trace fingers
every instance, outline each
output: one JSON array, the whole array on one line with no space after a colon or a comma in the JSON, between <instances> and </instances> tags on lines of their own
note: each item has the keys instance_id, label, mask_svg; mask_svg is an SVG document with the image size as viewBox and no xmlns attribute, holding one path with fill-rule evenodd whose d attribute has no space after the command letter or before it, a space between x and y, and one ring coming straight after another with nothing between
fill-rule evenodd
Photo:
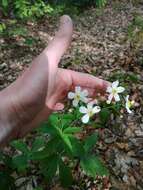
<instances>
[{"instance_id":1,"label":"fingers","mask_svg":"<svg viewBox=\"0 0 143 190\"><path fill-rule=\"evenodd\" d=\"M47 48L44 51L44 52L48 57L49 61L53 63L51 64L58 64L62 56L65 52L69 46L72 38L73 28L73 26L71 18L69 16L63 15L60 20L60 24L59 29L54 38L49 44Z\"/></svg>"},{"instance_id":2,"label":"fingers","mask_svg":"<svg viewBox=\"0 0 143 190\"><path fill-rule=\"evenodd\" d=\"M94 92L99 92L103 93L105 92L107 88L110 84L109 82L98 78L88 74L77 72L70 70L69 71L71 75L72 81L73 86L80 86L84 88L87 88L89 91L89 88L92 93L93 93L94 89L96 91Z\"/></svg>"}]
</instances>

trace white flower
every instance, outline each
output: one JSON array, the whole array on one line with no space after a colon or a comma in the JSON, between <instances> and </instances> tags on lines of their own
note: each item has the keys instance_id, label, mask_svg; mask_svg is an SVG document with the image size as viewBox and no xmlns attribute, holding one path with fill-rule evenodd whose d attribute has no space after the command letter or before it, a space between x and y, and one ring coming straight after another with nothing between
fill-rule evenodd
<instances>
[{"instance_id":1,"label":"white flower","mask_svg":"<svg viewBox=\"0 0 143 190\"><path fill-rule=\"evenodd\" d=\"M116 81L112 83L111 86L107 87L107 88L106 92L109 93L109 97L108 98L107 103L110 104L113 98L115 98L113 99L117 102L120 101L119 93L120 93L124 92L125 88L120 86L117 85L119 85L119 81Z\"/></svg>"},{"instance_id":2,"label":"white flower","mask_svg":"<svg viewBox=\"0 0 143 190\"><path fill-rule=\"evenodd\" d=\"M98 106L93 106L93 104L89 103L88 102L87 107L81 106L79 110L81 113L85 114L82 118L82 122L84 123L88 123L88 122L90 118L91 117L96 113L100 112L101 108Z\"/></svg>"},{"instance_id":3,"label":"white flower","mask_svg":"<svg viewBox=\"0 0 143 190\"><path fill-rule=\"evenodd\" d=\"M125 106L128 113L132 113L131 109L130 108L136 103L134 101L130 101L129 99L129 95L127 95L126 98L126 102Z\"/></svg>"},{"instance_id":4,"label":"white flower","mask_svg":"<svg viewBox=\"0 0 143 190\"><path fill-rule=\"evenodd\" d=\"M75 87L75 94L74 92L70 92L68 93L68 97L69 99L73 99L73 102L72 103L74 107L77 107L80 101L85 102L83 103L87 103L88 100L87 95L88 97L88 92L89 91L85 90L82 91L80 86L76 86L78 87Z\"/></svg>"}]
</instances>

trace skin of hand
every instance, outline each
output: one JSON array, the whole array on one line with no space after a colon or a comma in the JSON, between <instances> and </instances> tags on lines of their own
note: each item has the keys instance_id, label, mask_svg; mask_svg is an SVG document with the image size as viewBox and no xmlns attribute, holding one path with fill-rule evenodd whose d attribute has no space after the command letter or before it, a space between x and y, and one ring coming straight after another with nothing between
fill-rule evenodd
<instances>
[{"instance_id":1,"label":"skin of hand","mask_svg":"<svg viewBox=\"0 0 143 190\"><path fill-rule=\"evenodd\" d=\"M80 86L84 89L88 89L90 96L94 96L98 92L104 93L106 89L109 84L108 82L90 75L66 69L62 69L58 67L61 58L64 53L69 46L72 38L73 28L72 21L70 17L65 15L61 17L59 29L54 38L39 56L34 60L29 68L13 83L5 89L0 92L0 98L1 102L0 109L0 144L2 145L12 139L22 137L33 128L39 125L43 121L47 120L48 116L54 111L62 110L64 107L63 101L67 98L68 91L73 90L75 86Z\"/></svg>"}]
</instances>

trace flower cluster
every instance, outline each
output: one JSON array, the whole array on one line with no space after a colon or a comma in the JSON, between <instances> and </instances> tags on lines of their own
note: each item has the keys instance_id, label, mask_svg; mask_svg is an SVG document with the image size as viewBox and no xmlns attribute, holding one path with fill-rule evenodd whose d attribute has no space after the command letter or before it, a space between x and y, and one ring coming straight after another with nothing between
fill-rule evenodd
<instances>
[{"instance_id":1,"label":"flower cluster","mask_svg":"<svg viewBox=\"0 0 143 190\"><path fill-rule=\"evenodd\" d=\"M82 118L81 119L83 123L88 123L90 118L94 115L100 112L101 111L101 107L97 105L97 101L89 101L91 100L88 96L89 94L87 90L82 90L80 86L76 86L78 87L75 87L75 92L69 92L68 94L68 98L71 100L74 107L78 107L79 105L79 112L83 114L84 114ZM121 101L122 95L125 90L125 88L121 86L119 86L119 81L116 81L111 84L111 85L107 87L106 91L107 95L108 93L107 104L111 104L113 102L115 103ZM128 95L124 98L123 98L125 102L125 107L128 113L132 113L131 107L133 106L135 102L130 100L129 99L129 95ZM83 105L79 104L82 103Z\"/></svg>"},{"instance_id":2,"label":"flower cluster","mask_svg":"<svg viewBox=\"0 0 143 190\"><path fill-rule=\"evenodd\" d=\"M125 90L125 88L121 86L119 86L119 82L118 80L114 82L110 85L112 86L108 86L106 92L109 93L108 100L107 99L107 104L110 104L112 101L113 99L115 102L119 102L120 100L121 99L119 94L123 93ZM128 113L132 113L131 108L134 104L135 103L134 101L130 101L129 99L129 95L128 95L124 98L125 100L125 106Z\"/></svg>"}]
</instances>

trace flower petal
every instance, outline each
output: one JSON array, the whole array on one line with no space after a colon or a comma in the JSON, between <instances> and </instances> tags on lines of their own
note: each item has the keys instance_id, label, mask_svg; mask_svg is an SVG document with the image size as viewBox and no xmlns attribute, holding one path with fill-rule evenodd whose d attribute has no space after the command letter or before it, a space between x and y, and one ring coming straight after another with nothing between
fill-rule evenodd
<instances>
[{"instance_id":1,"label":"flower petal","mask_svg":"<svg viewBox=\"0 0 143 190\"><path fill-rule=\"evenodd\" d=\"M121 87L117 87L117 92L120 93L124 92L125 90L125 88L120 86Z\"/></svg>"},{"instance_id":2,"label":"flower petal","mask_svg":"<svg viewBox=\"0 0 143 190\"><path fill-rule=\"evenodd\" d=\"M101 111L101 108L99 106L95 106L92 111L94 112L92 113L97 113Z\"/></svg>"},{"instance_id":3,"label":"flower petal","mask_svg":"<svg viewBox=\"0 0 143 190\"><path fill-rule=\"evenodd\" d=\"M83 113L87 113L87 108L83 106L82 105L79 109L80 112Z\"/></svg>"},{"instance_id":4,"label":"flower petal","mask_svg":"<svg viewBox=\"0 0 143 190\"><path fill-rule=\"evenodd\" d=\"M116 102L120 101L120 98L118 94L116 94L118 93L114 94L114 98Z\"/></svg>"},{"instance_id":5,"label":"flower petal","mask_svg":"<svg viewBox=\"0 0 143 190\"><path fill-rule=\"evenodd\" d=\"M81 93L81 87L80 86L76 86L75 89L76 94L77 93Z\"/></svg>"},{"instance_id":6,"label":"flower petal","mask_svg":"<svg viewBox=\"0 0 143 190\"><path fill-rule=\"evenodd\" d=\"M111 93L112 91L112 87L110 86L108 86L106 90L107 93Z\"/></svg>"},{"instance_id":7,"label":"flower petal","mask_svg":"<svg viewBox=\"0 0 143 190\"><path fill-rule=\"evenodd\" d=\"M118 80L114 82L113 81L112 86L113 88L117 88L118 84L119 86L119 81Z\"/></svg>"},{"instance_id":8,"label":"flower petal","mask_svg":"<svg viewBox=\"0 0 143 190\"><path fill-rule=\"evenodd\" d=\"M113 94L110 94L108 97L107 103L110 104L113 98Z\"/></svg>"},{"instance_id":9,"label":"flower petal","mask_svg":"<svg viewBox=\"0 0 143 190\"><path fill-rule=\"evenodd\" d=\"M68 99L74 99L75 93L71 92L69 92L68 95Z\"/></svg>"},{"instance_id":10,"label":"flower petal","mask_svg":"<svg viewBox=\"0 0 143 190\"><path fill-rule=\"evenodd\" d=\"M87 109L90 110L94 109L93 108L93 103L91 102L90 101L87 105Z\"/></svg>"},{"instance_id":11,"label":"flower petal","mask_svg":"<svg viewBox=\"0 0 143 190\"><path fill-rule=\"evenodd\" d=\"M132 112L126 104L126 109L129 114L133 113Z\"/></svg>"},{"instance_id":12,"label":"flower petal","mask_svg":"<svg viewBox=\"0 0 143 190\"><path fill-rule=\"evenodd\" d=\"M81 97L81 99L80 100L85 103L88 103L89 99L85 97Z\"/></svg>"},{"instance_id":13,"label":"flower petal","mask_svg":"<svg viewBox=\"0 0 143 190\"><path fill-rule=\"evenodd\" d=\"M129 99L129 95L127 95L125 99L127 103Z\"/></svg>"},{"instance_id":14,"label":"flower petal","mask_svg":"<svg viewBox=\"0 0 143 190\"><path fill-rule=\"evenodd\" d=\"M82 122L84 123L88 123L89 119L89 115L87 114L85 114L82 118Z\"/></svg>"},{"instance_id":15,"label":"flower petal","mask_svg":"<svg viewBox=\"0 0 143 190\"><path fill-rule=\"evenodd\" d=\"M78 100L74 99L72 103L74 107L77 107L79 102Z\"/></svg>"},{"instance_id":16,"label":"flower petal","mask_svg":"<svg viewBox=\"0 0 143 190\"><path fill-rule=\"evenodd\" d=\"M87 90L86 89L81 92L83 96L88 96L88 94L89 94Z\"/></svg>"}]
</instances>

